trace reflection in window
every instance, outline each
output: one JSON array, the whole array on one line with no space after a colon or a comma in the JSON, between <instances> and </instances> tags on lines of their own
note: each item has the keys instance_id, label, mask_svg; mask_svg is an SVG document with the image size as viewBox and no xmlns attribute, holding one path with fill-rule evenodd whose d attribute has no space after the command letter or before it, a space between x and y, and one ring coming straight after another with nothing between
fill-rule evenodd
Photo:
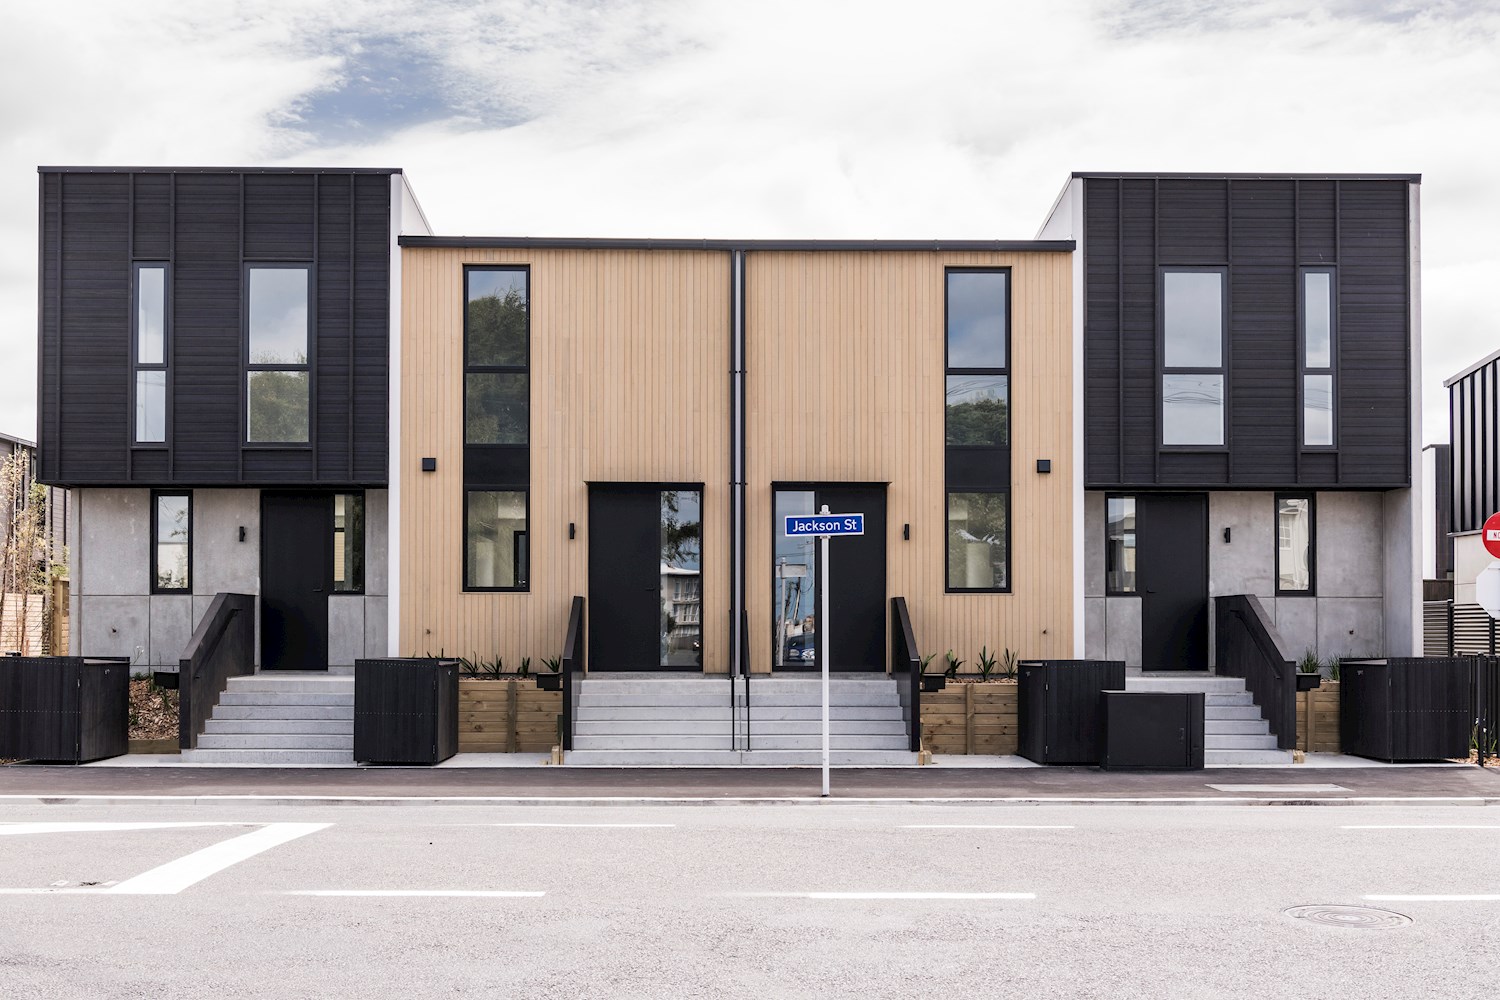
<instances>
[{"instance_id":1,"label":"reflection in window","mask_svg":"<svg viewBox=\"0 0 1500 1000\"><path fill-rule=\"evenodd\" d=\"M246 441L253 443L306 443L310 440L309 295L309 267L251 266L248 270L248 294L247 337L248 353Z\"/></svg>"},{"instance_id":2,"label":"reflection in window","mask_svg":"<svg viewBox=\"0 0 1500 1000\"><path fill-rule=\"evenodd\" d=\"M365 533L364 526L364 494L335 494L333 514L334 560L333 588L335 592L359 593L364 591Z\"/></svg>"},{"instance_id":3,"label":"reflection in window","mask_svg":"<svg viewBox=\"0 0 1500 1000\"><path fill-rule=\"evenodd\" d=\"M1108 497L1106 503L1106 592L1113 594L1136 593L1136 529L1134 497Z\"/></svg>"},{"instance_id":4,"label":"reflection in window","mask_svg":"<svg viewBox=\"0 0 1500 1000\"><path fill-rule=\"evenodd\" d=\"M1309 368L1331 368L1332 320L1332 274L1328 271L1306 271L1304 275L1304 322L1305 366Z\"/></svg>"},{"instance_id":5,"label":"reflection in window","mask_svg":"<svg viewBox=\"0 0 1500 1000\"><path fill-rule=\"evenodd\" d=\"M1005 446L1008 442L1008 377L1004 375L947 375L946 380L946 444L954 445Z\"/></svg>"},{"instance_id":6,"label":"reflection in window","mask_svg":"<svg viewBox=\"0 0 1500 1000\"><path fill-rule=\"evenodd\" d=\"M787 537L782 529L785 516L815 514L815 497L813 491L791 490L776 490L774 502L773 559L773 629L772 646L774 667L811 666L816 662L816 537Z\"/></svg>"},{"instance_id":7,"label":"reflection in window","mask_svg":"<svg viewBox=\"0 0 1500 1000\"><path fill-rule=\"evenodd\" d=\"M1163 276L1164 302L1165 368L1217 368L1222 366L1223 314L1223 275L1218 272L1167 271Z\"/></svg>"},{"instance_id":8,"label":"reflection in window","mask_svg":"<svg viewBox=\"0 0 1500 1000\"><path fill-rule=\"evenodd\" d=\"M947 500L947 581L949 590L1002 590L1007 588L1007 560L1008 492L949 492Z\"/></svg>"},{"instance_id":9,"label":"reflection in window","mask_svg":"<svg viewBox=\"0 0 1500 1000\"><path fill-rule=\"evenodd\" d=\"M1331 374L1317 375L1303 375L1303 414L1304 444L1308 446L1330 446L1334 444L1333 425L1333 378Z\"/></svg>"},{"instance_id":10,"label":"reflection in window","mask_svg":"<svg viewBox=\"0 0 1500 1000\"><path fill-rule=\"evenodd\" d=\"M1006 349L1008 314L1008 271L947 271L947 368L952 369L1003 369L1007 367Z\"/></svg>"},{"instance_id":11,"label":"reflection in window","mask_svg":"<svg viewBox=\"0 0 1500 1000\"><path fill-rule=\"evenodd\" d=\"M465 585L466 589L524 589L527 584L527 494L523 491L469 491L467 495Z\"/></svg>"},{"instance_id":12,"label":"reflection in window","mask_svg":"<svg viewBox=\"0 0 1500 1000\"><path fill-rule=\"evenodd\" d=\"M190 589L191 500L187 494L157 494L155 498L153 524L154 544L153 589L157 591L186 591Z\"/></svg>"},{"instance_id":13,"label":"reflection in window","mask_svg":"<svg viewBox=\"0 0 1500 1000\"><path fill-rule=\"evenodd\" d=\"M167 376L166 349L166 268L162 265L137 265L135 272L135 416L134 441L138 444L164 443L166 439L166 398Z\"/></svg>"},{"instance_id":14,"label":"reflection in window","mask_svg":"<svg viewBox=\"0 0 1500 1000\"><path fill-rule=\"evenodd\" d=\"M135 404L136 408L135 439L137 443L157 443L165 441L166 386L166 372L162 370L138 370L136 374L136 385Z\"/></svg>"},{"instance_id":15,"label":"reflection in window","mask_svg":"<svg viewBox=\"0 0 1500 1000\"><path fill-rule=\"evenodd\" d=\"M309 441L309 371L254 370L248 373L247 400L247 438L248 442L303 443Z\"/></svg>"},{"instance_id":16,"label":"reflection in window","mask_svg":"<svg viewBox=\"0 0 1500 1000\"><path fill-rule=\"evenodd\" d=\"M1163 424L1163 443L1170 445L1223 445L1224 377L1218 374L1168 374L1162 376Z\"/></svg>"},{"instance_id":17,"label":"reflection in window","mask_svg":"<svg viewBox=\"0 0 1500 1000\"><path fill-rule=\"evenodd\" d=\"M527 337L528 329L527 272L523 269L491 269L471 268L466 271L468 343L466 360L469 366L526 366L528 361Z\"/></svg>"},{"instance_id":18,"label":"reflection in window","mask_svg":"<svg viewBox=\"0 0 1500 1000\"><path fill-rule=\"evenodd\" d=\"M1278 540L1277 563L1279 592L1312 592L1313 513L1311 497L1277 497L1277 530Z\"/></svg>"},{"instance_id":19,"label":"reflection in window","mask_svg":"<svg viewBox=\"0 0 1500 1000\"><path fill-rule=\"evenodd\" d=\"M661 613L659 632L660 662L662 666L702 666L702 637L701 494L697 491L661 491L660 496L660 562L661 580L659 594Z\"/></svg>"},{"instance_id":20,"label":"reflection in window","mask_svg":"<svg viewBox=\"0 0 1500 1000\"><path fill-rule=\"evenodd\" d=\"M528 375L521 373L470 372L466 376L465 417L465 443L470 444L512 444L523 445L528 442L529 401L528 396Z\"/></svg>"}]
</instances>

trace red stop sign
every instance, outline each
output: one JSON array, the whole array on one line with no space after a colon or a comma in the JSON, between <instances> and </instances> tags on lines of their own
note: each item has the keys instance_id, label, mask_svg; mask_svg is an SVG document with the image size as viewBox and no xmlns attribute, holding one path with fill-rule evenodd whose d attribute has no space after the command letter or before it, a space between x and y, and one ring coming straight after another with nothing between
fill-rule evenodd
<instances>
[{"instance_id":1,"label":"red stop sign","mask_svg":"<svg viewBox=\"0 0 1500 1000\"><path fill-rule=\"evenodd\" d=\"M1483 543L1487 551L1496 558L1500 560L1500 513L1494 513L1485 521L1481 532Z\"/></svg>"}]
</instances>

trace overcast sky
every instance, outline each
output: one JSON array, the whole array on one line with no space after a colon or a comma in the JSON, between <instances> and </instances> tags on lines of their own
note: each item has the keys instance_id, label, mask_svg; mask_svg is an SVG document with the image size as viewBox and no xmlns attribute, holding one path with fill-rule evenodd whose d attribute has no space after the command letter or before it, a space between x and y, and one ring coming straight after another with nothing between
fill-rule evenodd
<instances>
[{"instance_id":1,"label":"overcast sky","mask_svg":"<svg viewBox=\"0 0 1500 1000\"><path fill-rule=\"evenodd\" d=\"M1039 2L743 0L500 0L489 2L358 0L17 2L8 5L0 56L0 390L0 432L35 437L37 164L399 166L406 170L436 231L445 234L724 237L1032 238L1071 170L1422 172L1425 439L1447 440L1444 379L1500 347L1500 322L1489 300L1500 273L1500 228L1500 1L1306 0L1046 0Z\"/></svg>"}]
</instances>

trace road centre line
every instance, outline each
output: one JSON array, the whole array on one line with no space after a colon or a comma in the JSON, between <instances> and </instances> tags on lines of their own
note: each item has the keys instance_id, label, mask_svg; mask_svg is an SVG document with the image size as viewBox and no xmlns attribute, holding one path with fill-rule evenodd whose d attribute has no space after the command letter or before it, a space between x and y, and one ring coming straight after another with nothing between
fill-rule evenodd
<instances>
[{"instance_id":1,"label":"road centre line","mask_svg":"<svg viewBox=\"0 0 1500 1000\"><path fill-rule=\"evenodd\" d=\"M124 881L103 891L114 894L175 894L233 865L270 849L329 827L332 823L271 823L251 832L191 853Z\"/></svg>"},{"instance_id":2,"label":"road centre line","mask_svg":"<svg viewBox=\"0 0 1500 1000\"><path fill-rule=\"evenodd\" d=\"M538 898L547 895L542 891L478 890L288 890L278 894L285 895L319 897L458 897L497 898Z\"/></svg>"},{"instance_id":3,"label":"road centre line","mask_svg":"<svg viewBox=\"0 0 1500 1000\"><path fill-rule=\"evenodd\" d=\"M1500 902L1500 894L1371 894L1363 896L1364 900L1388 902Z\"/></svg>"},{"instance_id":4,"label":"road centre line","mask_svg":"<svg viewBox=\"0 0 1500 1000\"><path fill-rule=\"evenodd\" d=\"M1034 825L1012 824L906 824L898 828L907 829L941 830L945 829L958 830L1067 830L1076 829L1075 825Z\"/></svg>"},{"instance_id":5,"label":"road centre line","mask_svg":"<svg viewBox=\"0 0 1500 1000\"><path fill-rule=\"evenodd\" d=\"M675 828L677 824L671 823L557 823L535 822L504 822L489 824L496 827L519 828L574 828L597 829L636 829L659 828Z\"/></svg>"},{"instance_id":6,"label":"road centre line","mask_svg":"<svg viewBox=\"0 0 1500 1000\"><path fill-rule=\"evenodd\" d=\"M225 822L26 822L0 823L0 836L32 835L57 833L150 831L183 828L196 828L218 826L244 826L253 824Z\"/></svg>"},{"instance_id":7,"label":"road centre line","mask_svg":"<svg viewBox=\"0 0 1500 1000\"><path fill-rule=\"evenodd\" d=\"M826 892L734 892L725 895L738 898L798 898L815 900L1035 900L1036 893L1000 892L932 892L910 891L830 891Z\"/></svg>"},{"instance_id":8,"label":"road centre line","mask_svg":"<svg viewBox=\"0 0 1500 1000\"><path fill-rule=\"evenodd\" d=\"M1419 825L1344 825L1339 829L1348 830L1500 830L1500 825L1431 824Z\"/></svg>"}]
</instances>

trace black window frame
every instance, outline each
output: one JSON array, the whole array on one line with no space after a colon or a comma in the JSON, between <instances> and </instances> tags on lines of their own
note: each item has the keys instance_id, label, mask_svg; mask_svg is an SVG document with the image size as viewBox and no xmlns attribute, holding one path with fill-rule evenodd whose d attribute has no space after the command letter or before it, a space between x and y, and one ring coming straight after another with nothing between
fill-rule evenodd
<instances>
[{"instance_id":1,"label":"black window frame","mask_svg":"<svg viewBox=\"0 0 1500 1000\"><path fill-rule=\"evenodd\" d=\"M461 581L463 593L529 593L532 576L530 558L531 510L530 506L531 494L529 487L507 486L476 486L465 484L463 488ZM512 537L513 560L516 535L524 536L526 559L524 569L524 583L518 586L498 587L470 586L469 561L469 515L471 494L481 492L522 493L525 510L525 529Z\"/></svg>"},{"instance_id":2,"label":"black window frame","mask_svg":"<svg viewBox=\"0 0 1500 1000\"><path fill-rule=\"evenodd\" d=\"M1124 590L1110 588L1110 561L1109 504L1111 500L1128 500L1135 504L1138 500L1138 495L1134 493L1111 492L1105 494L1103 526L1103 536L1104 556L1103 560L1104 578L1104 593L1106 597L1140 597L1142 592L1138 589Z\"/></svg>"},{"instance_id":3,"label":"black window frame","mask_svg":"<svg viewBox=\"0 0 1500 1000\"><path fill-rule=\"evenodd\" d=\"M330 555L329 567L334 567L340 533L337 524L337 497L342 496L349 498L358 497L361 508L361 526L363 533L359 540L361 552L358 587L340 589L336 573L330 573L329 595L333 597L354 596L364 596L366 592L368 549L368 512L366 490L336 490L329 501L329 526L333 549ZM347 517L348 509L346 500L346 523L341 533L348 535Z\"/></svg>"},{"instance_id":4,"label":"black window frame","mask_svg":"<svg viewBox=\"0 0 1500 1000\"><path fill-rule=\"evenodd\" d=\"M1315 491L1279 491L1274 494L1273 527L1273 567L1276 597L1317 597L1317 508ZM1283 589L1281 585L1281 565L1280 520L1282 503L1286 500L1306 500L1308 504L1309 527L1308 548L1308 574L1309 584L1306 589Z\"/></svg>"},{"instance_id":5,"label":"black window frame","mask_svg":"<svg viewBox=\"0 0 1500 1000\"><path fill-rule=\"evenodd\" d=\"M958 265L944 267L942 272L943 324L942 330L944 371L942 380L943 432L945 465L942 508L942 532L944 559L944 592L948 594L1010 594L1014 591L1012 443L1015 439L1016 383L1014 377L1013 334L1014 268L1010 266ZM949 503L953 494L1004 494L1005 498L1004 587L952 587L949 554ZM1003 335L1004 366L956 367L950 363L950 276L954 274L999 274L1004 276ZM949 444L947 388L950 376L1003 376L1006 384L1006 422L1004 443L999 445ZM993 461L985 461L985 456L993 456Z\"/></svg>"},{"instance_id":6,"label":"black window frame","mask_svg":"<svg viewBox=\"0 0 1500 1000\"><path fill-rule=\"evenodd\" d=\"M1339 336L1339 280L1337 267L1332 265L1306 265L1298 267L1296 296L1297 306L1297 404L1296 422L1298 447L1302 452L1325 453L1337 451L1339 438L1338 402ZM1315 273L1329 274L1329 364L1326 368L1309 366L1306 333L1307 319L1306 276ZM1330 379L1330 413L1331 443L1315 445L1307 443L1305 420L1306 408L1306 380L1308 375L1327 375Z\"/></svg>"},{"instance_id":7,"label":"black window frame","mask_svg":"<svg viewBox=\"0 0 1500 1000\"><path fill-rule=\"evenodd\" d=\"M532 393L531 369L533 277L531 263L467 263L462 266L461 289L462 326L461 403L459 411L459 432L464 458L461 534L463 547L460 584L463 593L530 593L532 578L532 522L530 476ZM522 531L513 536L513 553L518 538L523 538L525 551L524 581L521 585L506 587L470 586L469 561L469 519L470 495L476 492L508 492L524 494L525 523ZM526 314L524 363L517 365L470 364L470 274L475 272L512 272L524 275ZM471 444L468 439L468 380L469 374L523 374L526 378L526 433L524 443L497 443Z\"/></svg>"},{"instance_id":8,"label":"black window frame","mask_svg":"<svg viewBox=\"0 0 1500 1000\"><path fill-rule=\"evenodd\" d=\"M149 559L150 593L154 595L189 595L193 594L194 564L193 554L194 516L193 492L189 490L173 489L152 489L150 493ZM158 559L159 531L159 499L183 497L187 502L187 574L186 585L180 588L159 586Z\"/></svg>"},{"instance_id":9,"label":"black window frame","mask_svg":"<svg viewBox=\"0 0 1500 1000\"><path fill-rule=\"evenodd\" d=\"M131 371L129 392L130 406L130 437L132 450L167 450L172 439L172 382L170 361L172 356L172 274L170 261L141 260L132 262L130 301L130 330ZM140 272L147 269L158 269L163 271L163 334L162 359L160 363L144 363L140 361L140 331L139 327L140 287ZM164 376L164 396L163 441L140 441L137 437L138 374L144 371L161 371Z\"/></svg>"},{"instance_id":10,"label":"black window frame","mask_svg":"<svg viewBox=\"0 0 1500 1000\"><path fill-rule=\"evenodd\" d=\"M317 299L316 264L310 261L256 261L243 261L241 273L241 353L242 367L240 384L241 400L239 418L241 422L240 443L246 449L287 451L311 450L317 438L317 397L316 360L317 327L316 306ZM250 356L250 289L251 273L255 270L303 270L307 278L307 326L306 359L302 365L278 363L269 364L251 363ZM276 372L302 372L307 375L308 395L307 439L303 441L250 441L249 390L250 373L263 371Z\"/></svg>"},{"instance_id":11,"label":"black window frame","mask_svg":"<svg viewBox=\"0 0 1500 1000\"><path fill-rule=\"evenodd\" d=\"M1230 271L1228 265L1209 265L1167 264L1157 266L1155 320L1156 379L1155 384L1155 415L1158 449L1167 452L1198 453L1227 453L1230 445L1231 411L1230 373L1231 367L1230 345L1231 292ZM1221 276L1220 364L1217 368L1195 366L1168 366L1166 362L1166 276L1170 273L1215 273ZM1165 438L1165 378L1170 375L1219 375L1222 381L1221 440L1220 444L1182 444L1168 443Z\"/></svg>"},{"instance_id":12,"label":"black window frame","mask_svg":"<svg viewBox=\"0 0 1500 1000\"><path fill-rule=\"evenodd\" d=\"M1013 509L1013 489L1009 486L1002 488L948 487L944 491L943 514L944 594L1012 594L1014 589L1013 566L1013 540L1014 532ZM1005 499L1005 542L1004 563L1005 585L1001 587L952 587L949 535L949 514L951 497L956 494L976 494L1003 495Z\"/></svg>"}]
</instances>

